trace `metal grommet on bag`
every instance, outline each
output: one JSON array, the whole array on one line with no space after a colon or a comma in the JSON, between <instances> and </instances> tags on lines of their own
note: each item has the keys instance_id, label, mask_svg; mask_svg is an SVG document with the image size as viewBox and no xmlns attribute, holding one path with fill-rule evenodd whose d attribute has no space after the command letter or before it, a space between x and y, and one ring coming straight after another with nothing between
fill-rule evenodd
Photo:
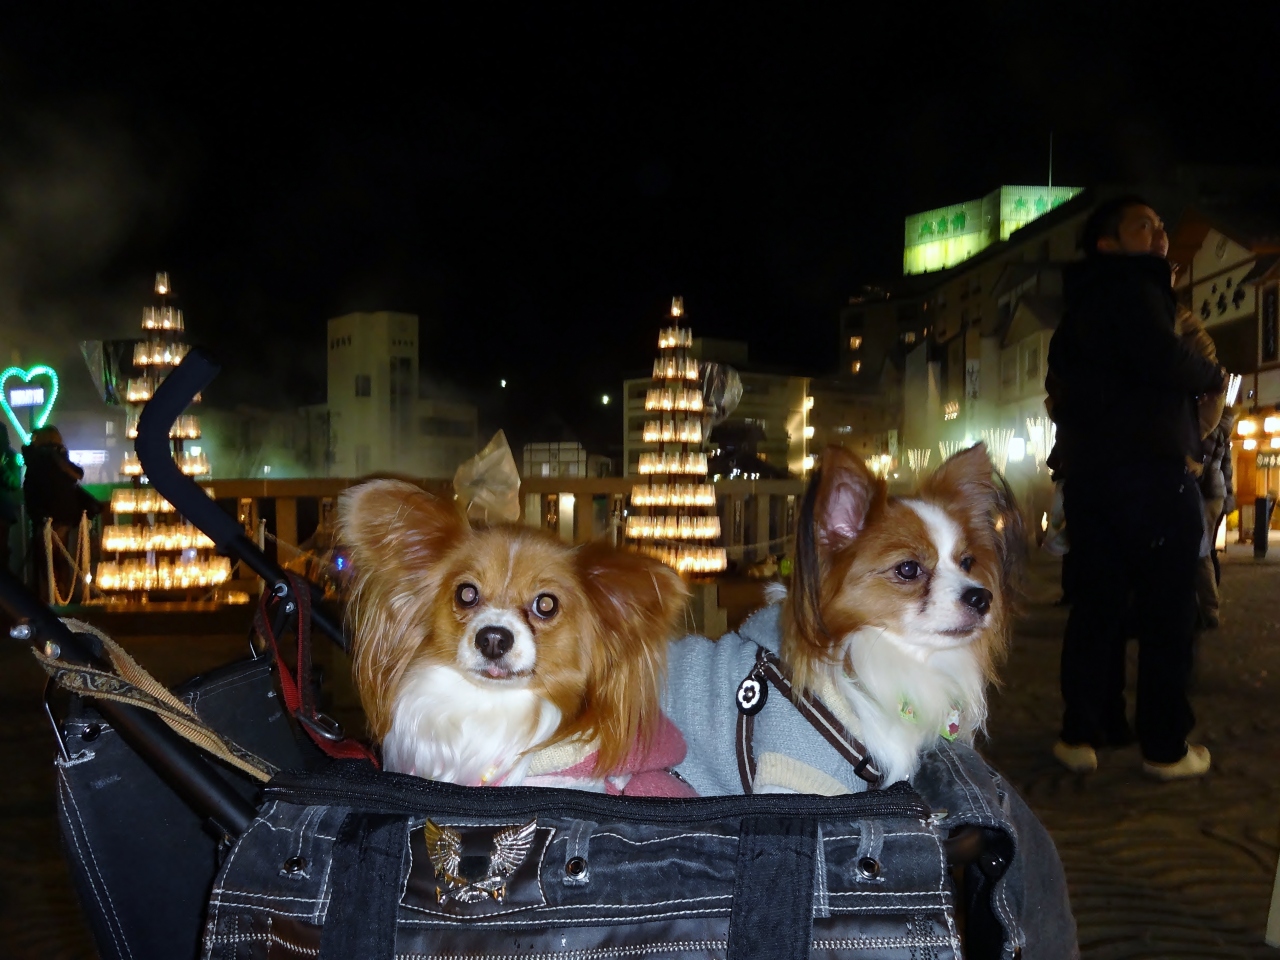
<instances>
[{"instance_id":1,"label":"metal grommet on bag","mask_svg":"<svg viewBox=\"0 0 1280 960\"><path fill-rule=\"evenodd\" d=\"M568 876L575 878L580 878L586 873L588 864L585 858L578 856L570 858L565 865L565 871Z\"/></svg>"},{"instance_id":2,"label":"metal grommet on bag","mask_svg":"<svg viewBox=\"0 0 1280 960\"><path fill-rule=\"evenodd\" d=\"M282 867L283 871L287 874L293 875L304 872L307 866L307 862L306 858L299 856L294 856L286 860Z\"/></svg>"},{"instance_id":3,"label":"metal grommet on bag","mask_svg":"<svg viewBox=\"0 0 1280 960\"><path fill-rule=\"evenodd\" d=\"M878 878L881 871L881 866L879 861L871 857L861 857L857 863L857 869L860 876L869 880Z\"/></svg>"}]
</instances>

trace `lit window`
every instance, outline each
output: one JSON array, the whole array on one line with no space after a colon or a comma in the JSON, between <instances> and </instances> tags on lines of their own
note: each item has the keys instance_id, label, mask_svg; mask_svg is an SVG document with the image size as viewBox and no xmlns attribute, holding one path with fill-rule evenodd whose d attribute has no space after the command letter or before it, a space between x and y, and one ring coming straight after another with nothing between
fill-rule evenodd
<instances>
[{"instance_id":1,"label":"lit window","mask_svg":"<svg viewBox=\"0 0 1280 960\"><path fill-rule=\"evenodd\" d=\"M907 344L912 344L916 341L917 337L916 333L913 331L907 331L902 336L903 342Z\"/></svg>"},{"instance_id":2,"label":"lit window","mask_svg":"<svg viewBox=\"0 0 1280 960\"><path fill-rule=\"evenodd\" d=\"M857 350L861 347L863 340L862 336L850 336L849 341L849 350Z\"/></svg>"},{"instance_id":3,"label":"lit window","mask_svg":"<svg viewBox=\"0 0 1280 960\"><path fill-rule=\"evenodd\" d=\"M107 436L113 436L115 433L115 429L116 425L114 421L110 420L105 420L104 434Z\"/></svg>"},{"instance_id":4,"label":"lit window","mask_svg":"<svg viewBox=\"0 0 1280 960\"><path fill-rule=\"evenodd\" d=\"M853 361L851 365L851 371L853 374L857 374L861 371L862 361Z\"/></svg>"}]
</instances>

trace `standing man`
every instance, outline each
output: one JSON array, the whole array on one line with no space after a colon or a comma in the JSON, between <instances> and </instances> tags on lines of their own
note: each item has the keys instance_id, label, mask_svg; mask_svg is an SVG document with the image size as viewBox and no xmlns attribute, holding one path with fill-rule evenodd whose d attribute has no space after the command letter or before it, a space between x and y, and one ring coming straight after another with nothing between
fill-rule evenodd
<instances>
[{"instance_id":1,"label":"standing man","mask_svg":"<svg viewBox=\"0 0 1280 960\"><path fill-rule=\"evenodd\" d=\"M0 423L0 567L12 571L13 542L12 535L19 522L21 505L23 501L22 488L22 468L17 451L12 448L7 427ZM21 551L22 536L19 530L17 543Z\"/></svg>"},{"instance_id":2,"label":"standing man","mask_svg":"<svg viewBox=\"0 0 1280 960\"><path fill-rule=\"evenodd\" d=\"M1211 767L1208 749L1185 741L1195 722L1187 696L1196 618L1195 578L1204 526L1196 479L1188 472L1188 461L1201 458L1196 396L1221 390L1225 373L1212 362L1197 355L1175 334L1175 305L1164 223L1141 197L1125 196L1101 203L1086 222L1081 239L1086 259L1064 270L1065 314L1050 343L1048 381L1066 480L1064 498L1077 584L1062 649L1061 688L1065 706L1061 738L1053 750L1058 760L1076 773L1097 769L1096 747L1121 746L1133 740L1124 709L1125 663L1122 623L1129 603L1140 631L1136 725L1145 772L1163 780L1202 776Z\"/></svg>"},{"instance_id":3,"label":"standing man","mask_svg":"<svg viewBox=\"0 0 1280 960\"><path fill-rule=\"evenodd\" d=\"M73 591L72 572L62 554L63 550L74 551L75 543L70 537L72 527L78 528L83 513L94 505L78 485L85 472L71 460L57 427L45 426L33 431L31 442L22 448L26 469L23 485L23 493L27 515L31 525L31 540L35 569L34 585L41 599L53 604L56 594ZM43 534L45 519L51 521L52 532L51 553L47 553ZM49 583L49 562L51 556L55 581Z\"/></svg>"}]
</instances>

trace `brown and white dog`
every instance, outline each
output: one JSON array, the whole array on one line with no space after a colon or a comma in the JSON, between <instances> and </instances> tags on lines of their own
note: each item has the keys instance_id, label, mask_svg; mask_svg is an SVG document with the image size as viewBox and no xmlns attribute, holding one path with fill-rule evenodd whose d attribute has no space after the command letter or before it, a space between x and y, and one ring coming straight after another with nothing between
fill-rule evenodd
<instances>
[{"instance_id":1,"label":"brown and white dog","mask_svg":"<svg viewBox=\"0 0 1280 960\"><path fill-rule=\"evenodd\" d=\"M645 764L657 741L669 767L683 757L679 734L660 713L659 698L668 642L683 615L689 591L673 570L651 559L600 545L572 547L542 531L514 525L473 528L451 502L440 500L405 482L382 480L352 488L341 497L338 537L349 548L354 580L350 606L355 684L387 769L471 786L539 782L634 793L644 775L652 775L643 792L666 792L659 780L667 771ZM570 744L577 750L551 751L559 760L538 780L536 756Z\"/></svg>"},{"instance_id":2,"label":"brown and white dog","mask_svg":"<svg viewBox=\"0 0 1280 960\"><path fill-rule=\"evenodd\" d=\"M1010 641L1014 573L1022 526L1011 497L982 444L950 457L909 497L892 497L859 457L844 448L828 447L806 494L798 523L795 563L789 588L779 587L770 597L775 603L714 644L693 636L674 644L665 708L691 741L689 757L677 770L703 795L738 791L743 785L734 751L742 729L733 727L746 682L761 648L777 655L794 691L820 700L867 749L886 783L911 778L939 737L970 742L987 718L987 692ZM819 792L866 789L795 708L775 693L753 722L754 751L761 770L755 790Z\"/></svg>"},{"instance_id":3,"label":"brown and white dog","mask_svg":"<svg viewBox=\"0 0 1280 960\"><path fill-rule=\"evenodd\" d=\"M914 774L921 752L940 734L970 741L987 717L986 692L1007 652L1011 627L1011 588L1016 552L1010 550L1010 536L1020 542L1021 526L1006 487L998 479L984 445L979 444L946 460L912 497L893 498L859 458L836 446L827 450L814 488L812 525L802 525L793 588L784 602L781 656L798 687L823 676L843 695L862 724L865 742L891 782Z\"/></svg>"}]
</instances>

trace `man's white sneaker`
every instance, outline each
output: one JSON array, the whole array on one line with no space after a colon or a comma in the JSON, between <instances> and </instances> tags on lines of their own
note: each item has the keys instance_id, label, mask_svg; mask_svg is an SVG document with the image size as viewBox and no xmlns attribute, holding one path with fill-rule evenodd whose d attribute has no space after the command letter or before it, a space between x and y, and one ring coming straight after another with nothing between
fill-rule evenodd
<instances>
[{"instance_id":1,"label":"man's white sneaker","mask_svg":"<svg viewBox=\"0 0 1280 960\"><path fill-rule=\"evenodd\" d=\"M1168 781L1201 777L1209 771L1211 764L1210 752L1202 745L1188 744L1187 752L1182 759L1174 763L1155 763L1144 760L1142 767L1145 774L1163 781Z\"/></svg>"},{"instance_id":2,"label":"man's white sneaker","mask_svg":"<svg viewBox=\"0 0 1280 960\"><path fill-rule=\"evenodd\" d=\"M1066 768L1075 773L1086 773L1095 771L1097 767L1097 757L1095 749L1090 744L1070 745L1059 739L1053 747L1053 753L1056 759Z\"/></svg>"}]
</instances>

